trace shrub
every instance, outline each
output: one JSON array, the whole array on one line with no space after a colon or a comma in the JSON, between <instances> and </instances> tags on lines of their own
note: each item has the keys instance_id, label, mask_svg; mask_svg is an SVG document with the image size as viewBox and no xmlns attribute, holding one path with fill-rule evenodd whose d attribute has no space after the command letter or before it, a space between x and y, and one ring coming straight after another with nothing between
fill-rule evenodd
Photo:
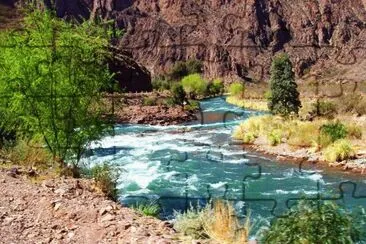
<instances>
[{"instance_id":1,"label":"shrub","mask_svg":"<svg viewBox=\"0 0 366 244\"><path fill-rule=\"evenodd\" d=\"M201 207L194 208L191 204L190 209L183 213L175 212L175 218L174 227L178 232L182 233L187 236L190 236L195 239L206 239L209 237L208 236L204 228L204 224L203 219L207 217L207 213L210 209L210 206L208 205L204 208L199 208Z\"/></svg>"},{"instance_id":2,"label":"shrub","mask_svg":"<svg viewBox=\"0 0 366 244\"><path fill-rule=\"evenodd\" d=\"M281 134L282 134L280 130L275 130L271 131L267 136L267 139L269 142L271 146L276 146L281 143Z\"/></svg>"},{"instance_id":3,"label":"shrub","mask_svg":"<svg viewBox=\"0 0 366 244\"><path fill-rule=\"evenodd\" d=\"M250 227L249 216L247 216L245 224L243 225L240 224L234 210L233 206L227 202L221 201L219 200L214 202L213 210L207 212L210 214L204 218L204 228L208 236L219 243L247 243L249 238L249 233Z\"/></svg>"},{"instance_id":4,"label":"shrub","mask_svg":"<svg viewBox=\"0 0 366 244\"><path fill-rule=\"evenodd\" d=\"M271 95L268 106L270 110L273 114L278 114L286 116L292 113L298 114L301 104L299 97L299 93L297 90L297 85L295 81L295 76L292 70L292 64L287 54L280 54L275 57L272 63L271 70L271 77L270 81Z\"/></svg>"},{"instance_id":5,"label":"shrub","mask_svg":"<svg viewBox=\"0 0 366 244\"><path fill-rule=\"evenodd\" d=\"M216 79L209 83L208 84L206 93L210 96L211 95L222 95L224 91L224 85L221 79Z\"/></svg>"},{"instance_id":6,"label":"shrub","mask_svg":"<svg viewBox=\"0 0 366 244\"><path fill-rule=\"evenodd\" d=\"M176 213L176 220L174 226L175 229L184 234L191 236L196 239L205 239L209 238L218 242L219 243L247 243L249 234L249 216L244 226L241 225L236 217L234 208L227 202L218 200L214 202L212 209L209 204L204 208L191 209L184 213Z\"/></svg>"},{"instance_id":7,"label":"shrub","mask_svg":"<svg viewBox=\"0 0 366 244\"><path fill-rule=\"evenodd\" d=\"M324 155L324 159L329 162L338 162L349 159L355 157L355 150L352 145L348 140L342 139L335 142L326 148L323 154Z\"/></svg>"},{"instance_id":8,"label":"shrub","mask_svg":"<svg viewBox=\"0 0 366 244\"><path fill-rule=\"evenodd\" d=\"M308 122L296 121L289 126L288 131L290 129L291 133L287 142L290 145L301 147L309 147L313 146L314 140L316 140L319 133L319 129L320 125L318 123L314 122Z\"/></svg>"},{"instance_id":9,"label":"shrub","mask_svg":"<svg viewBox=\"0 0 366 244\"><path fill-rule=\"evenodd\" d=\"M85 146L91 142L100 139L111 126L111 121L104 119L107 109L103 102L101 90L113 80L107 64L111 54L108 48L110 41L109 31L105 27L98 26L92 21L85 21L81 24L75 24L58 18L50 11L32 8L26 11L22 31L14 32L4 31L0 33L0 43L4 46L11 46L11 48L2 49L0 53L0 94L10 95L10 99L0 99L0 108L1 120L8 123L27 138L40 137L60 166L66 167L68 162L77 164L85 150ZM34 46L42 46L42 48L34 48Z\"/></svg>"},{"instance_id":10,"label":"shrub","mask_svg":"<svg viewBox=\"0 0 366 244\"><path fill-rule=\"evenodd\" d=\"M152 80L152 86L154 90L162 91L166 90L170 90L171 88L171 82L170 82L164 77L157 77Z\"/></svg>"},{"instance_id":11,"label":"shrub","mask_svg":"<svg viewBox=\"0 0 366 244\"><path fill-rule=\"evenodd\" d=\"M230 85L228 89L231 96L234 96L242 98L244 97L245 89L245 85L243 83L239 82L235 82Z\"/></svg>"},{"instance_id":12,"label":"shrub","mask_svg":"<svg viewBox=\"0 0 366 244\"><path fill-rule=\"evenodd\" d=\"M187 76L182 79L182 85L185 91L188 95L189 97L193 99L199 96L201 96L205 95L207 84L205 80L203 80L200 74L192 74Z\"/></svg>"},{"instance_id":13,"label":"shrub","mask_svg":"<svg viewBox=\"0 0 366 244\"><path fill-rule=\"evenodd\" d=\"M143 100L143 105L146 106L153 106L157 105L157 101L156 97L144 97Z\"/></svg>"},{"instance_id":14,"label":"shrub","mask_svg":"<svg viewBox=\"0 0 366 244\"><path fill-rule=\"evenodd\" d=\"M264 243L292 243L296 244L311 243L355 243L361 240L363 235L361 226L363 221L353 217L350 213L345 211L335 204L327 202L321 203L319 209L316 201L303 200L296 206L292 207L284 218L278 218L274 220L269 229L263 232L261 240Z\"/></svg>"},{"instance_id":15,"label":"shrub","mask_svg":"<svg viewBox=\"0 0 366 244\"><path fill-rule=\"evenodd\" d=\"M107 164L108 163L103 163L103 164L92 167L90 171L90 175L94 180L97 187L99 189L108 197L114 200L117 200L118 194L117 186L117 182L119 175L118 171L113 167Z\"/></svg>"},{"instance_id":16,"label":"shrub","mask_svg":"<svg viewBox=\"0 0 366 244\"><path fill-rule=\"evenodd\" d=\"M184 106L184 109L188 111L195 111L199 110L200 106L199 108L199 102L194 100L189 100L187 105Z\"/></svg>"},{"instance_id":17,"label":"shrub","mask_svg":"<svg viewBox=\"0 0 366 244\"><path fill-rule=\"evenodd\" d=\"M333 142L337 140L346 138L347 134L347 130L346 126L338 121L334 122L333 122L325 124L320 127L320 130L321 134L324 134L329 135L332 141Z\"/></svg>"},{"instance_id":18,"label":"shrub","mask_svg":"<svg viewBox=\"0 0 366 244\"><path fill-rule=\"evenodd\" d=\"M243 137L242 136L244 144L253 144L256 138L256 137L253 133L247 132L249 133L245 133Z\"/></svg>"},{"instance_id":19,"label":"shrub","mask_svg":"<svg viewBox=\"0 0 366 244\"><path fill-rule=\"evenodd\" d=\"M323 116L330 119L334 118L334 117L337 113L337 109L335 104L331 102L327 101L317 101L317 102L312 104L312 109L311 113L316 115L317 116Z\"/></svg>"},{"instance_id":20,"label":"shrub","mask_svg":"<svg viewBox=\"0 0 366 244\"><path fill-rule=\"evenodd\" d=\"M186 92L184 90L182 85L180 84L174 84L171 90L172 95L172 99L173 103L179 105L183 105L183 104L186 99Z\"/></svg>"},{"instance_id":21,"label":"shrub","mask_svg":"<svg viewBox=\"0 0 366 244\"><path fill-rule=\"evenodd\" d=\"M348 136L349 137L353 139L362 139L363 131L362 133L362 128L359 126L355 124L348 124L346 127L347 132Z\"/></svg>"},{"instance_id":22,"label":"shrub","mask_svg":"<svg viewBox=\"0 0 366 244\"><path fill-rule=\"evenodd\" d=\"M148 201L146 202L139 202L132 206L132 208L141 214L147 216L158 217L160 213L161 209L159 205L156 201Z\"/></svg>"},{"instance_id":23,"label":"shrub","mask_svg":"<svg viewBox=\"0 0 366 244\"><path fill-rule=\"evenodd\" d=\"M170 71L168 72L168 76L170 80L179 80L188 75L198 73L198 74L202 73L202 71L203 65L201 61L195 60L189 60L185 62L181 61L180 61L174 64L174 65Z\"/></svg>"}]
</instances>

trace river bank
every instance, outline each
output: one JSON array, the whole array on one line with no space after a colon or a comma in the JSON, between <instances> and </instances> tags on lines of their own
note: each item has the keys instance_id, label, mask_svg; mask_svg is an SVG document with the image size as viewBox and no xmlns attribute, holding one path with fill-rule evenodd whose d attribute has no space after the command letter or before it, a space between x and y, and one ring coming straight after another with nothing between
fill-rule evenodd
<instances>
[{"instance_id":1,"label":"river bank","mask_svg":"<svg viewBox=\"0 0 366 244\"><path fill-rule=\"evenodd\" d=\"M134 124L159 125L165 126L181 124L187 122L196 120L197 118L195 109L188 109L182 106L169 104L170 95L165 92L151 92L147 93L126 93L117 96L114 100L114 105L112 110L111 101L109 98L109 106L115 118L115 123L125 124L123 123Z\"/></svg>"},{"instance_id":2,"label":"river bank","mask_svg":"<svg viewBox=\"0 0 366 244\"><path fill-rule=\"evenodd\" d=\"M131 243L182 243L178 239L177 235L168 222L161 221L155 218L142 216L131 209L124 207L117 203L107 199L95 188L91 180L81 179L55 178L33 183L23 174L21 169L15 167L10 170L0 169L0 239L2 243L119 243L124 244Z\"/></svg>"}]
</instances>

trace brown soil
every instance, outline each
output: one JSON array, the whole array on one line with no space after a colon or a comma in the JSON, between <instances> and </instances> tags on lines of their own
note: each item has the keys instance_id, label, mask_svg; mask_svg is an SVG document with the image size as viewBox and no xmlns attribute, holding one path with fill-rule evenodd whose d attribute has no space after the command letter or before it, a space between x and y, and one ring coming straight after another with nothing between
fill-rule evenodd
<instances>
[{"instance_id":1,"label":"brown soil","mask_svg":"<svg viewBox=\"0 0 366 244\"><path fill-rule=\"evenodd\" d=\"M128 93L123 95L123 98L115 99L114 114L116 118L117 123L145 124L156 125L172 125L179 124L190 121L197 120L196 112L186 110L181 106L168 106L164 104L164 103L168 97L168 95L164 93L158 93L154 92L152 93ZM152 105L147 105L143 103L148 99L152 99L154 101Z\"/></svg>"},{"instance_id":2,"label":"brown soil","mask_svg":"<svg viewBox=\"0 0 366 244\"><path fill-rule=\"evenodd\" d=\"M1 169L0 176L0 243L90 243L179 243L175 232L168 222L164 222L154 218L141 216L132 210L107 199L103 195L98 193L90 180L80 179L56 179L46 180L37 184L29 181L24 174L15 169L9 170Z\"/></svg>"}]
</instances>

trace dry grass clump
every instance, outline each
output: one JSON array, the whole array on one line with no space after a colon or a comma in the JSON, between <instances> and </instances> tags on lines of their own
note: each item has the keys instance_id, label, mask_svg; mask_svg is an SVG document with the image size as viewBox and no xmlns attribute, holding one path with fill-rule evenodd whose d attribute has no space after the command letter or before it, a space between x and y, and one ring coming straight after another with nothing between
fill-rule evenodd
<instances>
[{"instance_id":1,"label":"dry grass clump","mask_svg":"<svg viewBox=\"0 0 366 244\"><path fill-rule=\"evenodd\" d=\"M250 226L249 217L247 219L245 224L241 225L235 214L233 206L228 203L221 200L214 201L213 208L208 204L205 208L195 209L192 207L184 213L176 213L176 218L174 228L185 235L188 235L196 239L209 239L217 241L219 243L227 244L246 243L248 242Z\"/></svg>"},{"instance_id":2,"label":"dry grass clump","mask_svg":"<svg viewBox=\"0 0 366 244\"><path fill-rule=\"evenodd\" d=\"M52 155L39 143L30 141L22 140L18 140L16 144L11 146L2 148L0 153L1 157L7 158L14 163L22 166L29 167L40 170L45 170L49 168L52 164Z\"/></svg>"},{"instance_id":3,"label":"dry grass clump","mask_svg":"<svg viewBox=\"0 0 366 244\"><path fill-rule=\"evenodd\" d=\"M363 134L362 129L359 125L353 124L348 124L347 126L346 124L346 128L348 135L348 137L351 139L362 139Z\"/></svg>"},{"instance_id":4,"label":"dry grass clump","mask_svg":"<svg viewBox=\"0 0 366 244\"><path fill-rule=\"evenodd\" d=\"M267 103L267 101L263 99L249 99L241 98L237 96L229 96L226 98L226 102L237 106L240 107L253 110L264 111L269 111Z\"/></svg>"},{"instance_id":5,"label":"dry grass clump","mask_svg":"<svg viewBox=\"0 0 366 244\"><path fill-rule=\"evenodd\" d=\"M246 223L242 226L239 222L237 217L236 217L234 208L229 203L221 201L216 201L213 208L211 217L204 220L204 228L209 237L214 240L224 244L241 243L248 243L250 226L249 222L249 218L247 218Z\"/></svg>"},{"instance_id":6,"label":"dry grass clump","mask_svg":"<svg viewBox=\"0 0 366 244\"><path fill-rule=\"evenodd\" d=\"M289 139L288 139L287 143L290 145L300 147L311 147L316 139L319 132L321 122L317 121L310 122L306 121L294 121L290 123L289 123L287 128L290 133Z\"/></svg>"},{"instance_id":7,"label":"dry grass clump","mask_svg":"<svg viewBox=\"0 0 366 244\"><path fill-rule=\"evenodd\" d=\"M350 141L349 141L345 139L342 139L335 142L326 148L323 155L325 160L329 162L338 162L349 159L354 158L356 154L353 146Z\"/></svg>"}]
</instances>

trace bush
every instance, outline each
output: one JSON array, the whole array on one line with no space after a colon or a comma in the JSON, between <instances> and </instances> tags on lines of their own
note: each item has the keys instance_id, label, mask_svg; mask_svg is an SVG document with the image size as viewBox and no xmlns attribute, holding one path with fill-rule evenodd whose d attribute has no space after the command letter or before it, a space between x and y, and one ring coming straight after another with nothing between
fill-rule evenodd
<instances>
[{"instance_id":1,"label":"bush","mask_svg":"<svg viewBox=\"0 0 366 244\"><path fill-rule=\"evenodd\" d=\"M207 214L207 213L210 209L210 206L208 205L204 208L199 208L201 207L194 208L191 204L190 208L185 213L175 212L175 216L174 229L175 229L179 232L187 236L190 236L195 239L205 239L209 238L204 228L204 218L206 218Z\"/></svg>"},{"instance_id":2,"label":"bush","mask_svg":"<svg viewBox=\"0 0 366 244\"><path fill-rule=\"evenodd\" d=\"M358 115L362 115L366 114L366 101L365 97L361 94L357 93L352 93L341 97L339 101L339 105L341 108L343 112L357 113Z\"/></svg>"},{"instance_id":3,"label":"bush","mask_svg":"<svg viewBox=\"0 0 366 244\"><path fill-rule=\"evenodd\" d=\"M166 90L170 90L171 88L171 82L170 82L166 79L164 78L166 77L157 77L152 80L152 86L154 90L162 91Z\"/></svg>"},{"instance_id":4,"label":"bush","mask_svg":"<svg viewBox=\"0 0 366 244\"><path fill-rule=\"evenodd\" d=\"M243 83L239 82L235 82L230 85L228 89L231 96L235 96L238 97L243 98L245 93L245 85Z\"/></svg>"},{"instance_id":5,"label":"bush","mask_svg":"<svg viewBox=\"0 0 366 244\"><path fill-rule=\"evenodd\" d=\"M348 137L352 139L362 139L363 131L362 133L362 128L360 126L353 124L349 124L346 126L347 134L348 132Z\"/></svg>"},{"instance_id":6,"label":"bush","mask_svg":"<svg viewBox=\"0 0 366 244\"><path fill-rule=\"evenodd\" d=\"M101 164L103 165L97 165L91 168L90 172L90 176L93 178L98 189L100 189L105 195L113 200L117 200L118 195L117 182L119 175L118 171L114 168L106 163Z\"/></svg>"},{"instance_id":7,"label":"bush","mask_svg":"<svg viewBox=\"0 0 366 244\"><path fill-rule=\"evenodd\" d=\"M319 123L313 122L308 122L296 121L289 126L288 130L290 130L291 134L287 142L290 145L301 147L309 147L313 146L314 142L319 134L319 127L320 127Z\"/></svg>"},{"instance_id":8,"label":"bush","mask_svg":"<svg viewBox=\"0 0 366 244\"><path fill-rule=\"evenodd\" d=\"M267 136L267 139L269 142L271 146L276 146L281 143L281 134L282 134L280 130L275 130L271 131Z\"/></svg>"},{"instance_id":9,"label":"bush","mask_svg":"<svg viewBox=\"0 0 366 244\"><path fill-rule=\"evenodd\" d=\"M179 105L183 105L186 99L186 92L184 90L182 85L180 84L174 84L171 90L172 95L172 99L173 103Z\"/></svg>"},{"instance_id":10,"label":"bush","mask_svg":"<svg viewBox=\"0 0 366 244\"><path fill-rule=\"evenodd\" d=\"M210 96L213 95L222 95L224 91L224 85L221 79L216 79L209 83L208 84L206 94Z\"/></svg>"},{"instance_id":11,"label":"bush","mask_svg":"<svg viewBox=\"0 0 366 244\"><path fill-rule=\"evenodd\" d=\"M249 133L245 133L243 137L242 136L244 144L253 144L256 138L256 137L253 133L247 132Z\"/></svg>"},{"instance_id":12,"label":"bush","mask_svg":"<svg viewBox=\"0 0 366 244\"><path fill-rule=\"evenodd\" d=\"M325 124L320 127L320 130L321 134L325 134L329 136L331 138L332 142L335 142L337 140L346 138L347 134L347 131L346 126L338 121L334 122L333 122Z\"/></svg>"},{"instance_id":13,"label":"bush","mask_svg":"<svg viewBox=\"0 0 366 244\"><path fill-rule=\"evenodd\" d=\"M194 99L199 96L204 96L207 86L207 84L205 80L203 80L200 74L192 74L187 76L182 79L182 85L185 91L188 95L190 98Z\"/></svg>"},{"instance_id":14,"label":"bush","mask_svg":"<svg viewBox=\"0 0 366 244\"><path fill-rule=\"evenodd\" d=\"M213 209L208 205L204 208L191 209L184 213L176 213L176 220L174 226L176 230L192 237L195 239L205 239L209 238L220 243L247 243L249 234L249 216L244 226L241 225L236 217L234 208L229 203L218 200L213 203Z\"/></svg>"},{"instance_id":15,"label":"bush","mask_svg":"<svg viewBox=\"0 0 366 244\"><path fill-rule=\"evenodd\" d=\"M156 97L144 97L143 100L143 105L146 106L155 106L157 105L157 101Z\"/></svg>"},{"instance_id":16,"label":"bush","mask_svg":"<svg viewBox=\"0 0 366 244\"><path fill-rule=\"evenodd\" d=\"M249 239L249 235L250 227L249 217L247 216L245 224L243 225L240 224L236 215L235 210L232 205L228 202L218 200L214 202L213 210L209 211L209 215L204 218L204 228L208 236L219 243L247 243Z\"/></svg>"},{"instance_id":17,"label":"bush","mask_svg":"<svg viewBox=\"0 0 366 244\"><path fill-rule=\"evenodd\" d=\"M329 162L340 162L344 160L350 159L355 157L356 154L352 144L347 140L343 139L342 139L335 142L326 148L323 154L324 155L324 159Z\"/></svg>"},{"instance_id":18,"label":"bush","mask_svg":"<svg viewBox=\"0 0 366 244\"><path fill-rule=\"evenodd\" d=\"M111 126L111 121L104 119L107 109L103 102L101 90L113 80L107 64L111 54L108 48L110 41L109 31L104 27L98 26L91 21L85 21L81 24L72 23L58 18L50 11L35 8L25 12L22 31L13 32L7 31L0 32L0 43L4 46L12 46L1 50L0 55L0 96L9 95L9 99L0 99L0 112L2 122L8 121L4 128L11 127L28 138L40 137L60 166L66 167L68 163L77 164L85 150L85 146L92 141L100 139ZM39 45L43 48L33 48Z\"/></svg>"},{"instance_id":19,"label":"bush","mask_svg":"<svg viewBox=\"0 0 366 244\"><path fill-rule=\"evenodd\" d=\"M335 104L331 102L327 101L317 101L317 102L312 104L312 109L311 114L313 114L317 116L322 116L331 119L337 114L337 109Z\"/></svg>"},{"instance_id":20,"label":"bush","mask_svg":"<svg viewBox=\"0 0 366 244\"><path fill-rule=\"evenodd\" d=\"M326 202L321 204L319 210L316 201L307 201L303 200L296 206L290 209L287 216L283 218L276 218L268 230L264 231L261 240L264 243L292 243L296 244L311 243L355 243L358 241L362 240L363 232L361 227L363 220L360 221L360 218L354 218L352 215L333 203Z\"/></svg>"},{"instance_id":21,"label":"bush","mask_svg":"<svg viewBox=\"0 0 366 244\"><path fill-rule=\"evenodd\" d=\"M146 202L139 202L132 206L132 208L141 214L147 216L158 217L160 213L161 209L159 205L156 201L148 201Z\"/></svg>"},{"instance_id":22,"label":"bush","mask_svg":"<svg viewBox=\"0 0 366 244\"><path fill-rule=\"evenodd\" d=\"M184 106L184 109L188 111L195 111L199 110L200 106L199 108L199 102L194 100L189 100L187 105Z\"/></svg>"},{"instance_id":23,"label":"bush","mask_svg":"<svg viewBox=\"0 0 366 244\"><path fill-rule=\"evenodd\" d=\"M179 80L188 75L198 73L198 74L202 73L203 65L201 61L195 60L189 60L185 62L181 61L180 61L174 64L174 65L170 71L168 72L168 76L170 80L175 80L173 81Z\"/></svg>"},{"instance_id":24,"label":"bush","mask_svg":"<svg viewBox=\"0 0 366 244\"><path fill-rule=\"evenodd\" d=\"M271 77L270 82L271 94L268 106L270 110L273 114L279 114L285 116L289 115L292 113L298 114L301 104L299 97L299 93L297 90L297 85L295 81L295 76L293 70L292 64L287 54L280 54L275 57L272 63L271 70Z\"/></svg>"}]
</instances>

